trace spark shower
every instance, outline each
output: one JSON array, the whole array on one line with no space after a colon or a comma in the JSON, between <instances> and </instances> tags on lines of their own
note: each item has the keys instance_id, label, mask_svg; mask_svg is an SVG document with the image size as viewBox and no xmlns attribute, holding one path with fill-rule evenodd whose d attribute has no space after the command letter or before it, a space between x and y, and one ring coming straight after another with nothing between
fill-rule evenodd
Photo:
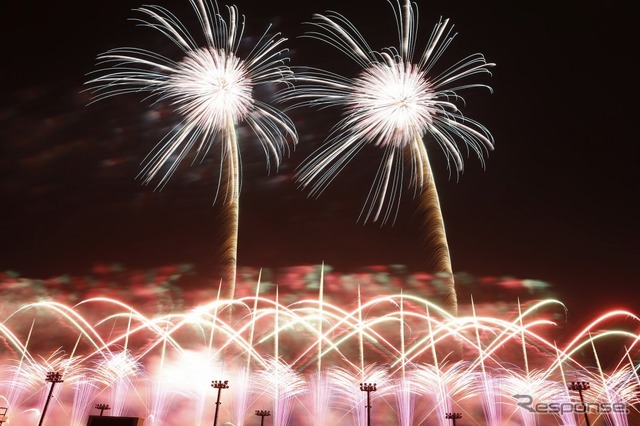
<instances>
[{"instance_id":1,"label":"spark shower","mask_svg":"<svg viewBox=\"0 0 640 426\"><path fill-rule=\"evenodd\" d=\"M378 424L418 425L446 425L446 413L462 412L467 424L579 424L574 411L534 412L522 408L523 401L514 395L529 395L538 405L567 407L580 401L567 383L579 381L592 384L584 396L591 405L615 404L625 408L589 414L614 425L633 424L640 388L636 362L640 335L622 331L602 331L603 327L632 319L637 328L640 319L627 311L611 311L589 323L562 347L547 336L556 314L565 315L564 308L558 300L544 300L522 308L510 320L478 315L473 304L471 315L455 317L425 298L399 294L358 301L353 309L313 297L287 305L279 304L277 288L273 299L260 294L260 282L254 296L233 300L219 299L186 311L149 317L118 300L102 298L88 299L73 307L55 302L31 302L6 315L0 327L0 334L13 357L4 357L0 377L0 392L16 424L31 424L39 415L46 389L43 378L48 371L58 371L64 378L50 412L55 424L83 425L94 404L108 402L114 415L137 415L153 425L208 424L213 415L212 380L229 381L222 395L220 419L234 425L252 424L252 412L269 408L275 425L363 425L366 413L361 383L376 383L376 391L371 394L372 419ZM613 342L626 349L610 368L601 367L598 348L607 348ZM595 368L581 360L596 360Z\"/></svg>"}]
</instances>

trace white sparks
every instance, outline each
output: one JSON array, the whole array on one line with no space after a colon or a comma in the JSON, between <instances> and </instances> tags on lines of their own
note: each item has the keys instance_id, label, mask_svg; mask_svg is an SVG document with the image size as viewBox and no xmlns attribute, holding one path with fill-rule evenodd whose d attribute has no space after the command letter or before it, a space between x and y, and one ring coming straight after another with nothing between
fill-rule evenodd
<instances>
[{"instance_id":1,"label":"white sparks","mask_svg":"<svg viewBox=\"0 0 640 426\"><path fill-rule=\"evenodd\" d=\"M127 47L113 49L98 56L99 64L104 67L98 71L98 76L88 82L94 93L94 101L122 94L146 92L157 101L166 101L182 119L158 145L146 160L141 174L145 183L152 181L156 176L161 175L158 187L163 187L181 162L195 148L195 159L208 153L213 146L220 147L220 165L219 186L224 183L226 191L225 200L230 202L238 198L239 191L238 150L230 145L236 145L235 126L245 122L254 132L264 149L268 168L272 157L278 167L287 147L287 139L297 144L297 136L293 123L284 113L253 97L256 89L262 85L289 84L293 74L285 62L285 49L280 46L287 40L278 34L271 36L263 35L247 55L239 56L238 52L244 30L244 19L233 5L228 7L229 20L223 18L215 1L203 0L189 0L201 25L206 45L200 46L182 23L169 11L159 6L149 5L136 9L147 17L138 20L141 25L158 31L178 48L180 58L176 60L145 49ZM223 140L217 146L218 134Z\"/></svg>"},{"instance_id":2,"label":"white sparks","mask_svg":"<svg viewBox=\"0 0 640 426\"><path fill-rule=\"evenodd\" d=\"M346 107L349 114L345 122L361 138L380 145L391 145L400 148L408 144L415 136L416 129L423 136L431 122L438 102L434 100L434 94L423 73L415 65L407 63L394 63L390 64L374 64L365 70L355 79Z\"/></svg>"},{"instance_id":3,"label":"white sparks","mask_svg":"<svg viewBox=\"0 0 640 426\"><path fill-rule=\"evenodd\" d=\"M225 126L230 122L236 124L244 119L250 111L253 103L252 92L253 85L246 72L244 63L232 53L228 54L218 49L200 49L188 53L186 57L177 65L175 71L167 83L167 91L169 96L175 99L177 110L205 128L209 126L218 131L224 130Z\"/></svg>"},{"instance_id":4,"label":"white sparks","mask_svg":"<svg viewBox=\"0 0 640 426\"><path fill-rule=\"evenodd\" d=\"M432 74L432 68L455 37L447 20L439 22L435 27L419 60L414 62L417 28L417 6L408 0L394 7L399 38L399 48L388 47L377 51L369 47L364 38L346 18L335 12L314 16L314 30L306 36L329 43L358 63L363 70L354 78L345 77L323 69L303 68L296 73L296 87L283 90L282 99L297 101L296 106L339 107L344 111L344 117L334 128L325 145L316 151L299 169L298 180L303 188L309 188L311 195L318 196L367 143L385 147L382 161L361 216L384 222L393 216L397 209L403 184L404 164L410 165L411 177L409 181L418 194L427 184L424 170L427 161L423 138L427 135L441 147L451 168L458 172L463 170L464 151L473 151L484 166L484 154L493 148L493 137L483 125L464 116L457 107L464 102L458 92L465 89L482 87L491 89L482 84L455 85L458 81L477 74L490 74L488 69L495 64L487 63L481 54L470 55L440 74Z\"/></svg>"}]
</instances>

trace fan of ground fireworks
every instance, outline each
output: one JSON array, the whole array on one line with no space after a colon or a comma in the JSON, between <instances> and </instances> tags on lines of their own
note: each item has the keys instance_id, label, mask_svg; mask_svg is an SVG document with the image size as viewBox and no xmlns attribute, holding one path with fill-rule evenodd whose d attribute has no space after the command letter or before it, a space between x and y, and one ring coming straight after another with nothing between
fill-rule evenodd
<instances>
[{"instance_id":1,"label":"fan of ground fireworks","mask_svg":"<svg viewBox=\"0 0 640 426\"><path fill-rule=\"evenodd\" d=\"M236 6L228 7L228 19L223 18L216 2L204 0L189 0L199 20L206 43L201 47L183 23L169 11L159 6L149 5L136 10L146 16L138 21L141 25L158 31L180 49L178 60L145 49L130 47L112 49L98 56L100 70L90 82L96 101L116 95L143 92L156 101L167 102L182 119L146 158L141 177L146 184L158 177L158 188L163 187L181 162L191 154L195 162L213 149L219 154L220 164L217 196L222 195L224 199L228 236L223 249L224 262L228 267L225 283L228 287L228 296L233 296L235 284L240 183L240 155L235 127L240 123L246 123L252 129L262 145L267 158L267 167L273 157L277 168L287 147L287 139L298 142L294 126L285 114L253 96L260 86L287 83L293 75L285 63L283 43L286 39L277 35L269 36L265 33L246 56L238 54L244 30L244 17L239 16Z\"/></svg>"},{"instance_id":2,"label":"fan of ground fireworks","mask_svg":"<svg viewBox=\"0 0 640 426\"><path fill-rule=\"evenodd\" d=\"M390 47L377 51L372 49L354 26L343 16L334 12L314 16L312 31L307 36L329 43L358 63L362 70L356 77L346 77L323 69L304 68L297 72L297 83L295 89L284 90L283 99L297 101L297 106L340 107L345 115L334 129L325 145L314 153L300 168L298 178L303 188L309 187L312 195L320 195L333 179L367 143L383 147L383 157L360 217L366 220L385 222L396 217L404 181L404 165L410 165L410 185L420 197L420 207L426 214L427 239L436 249L436 271L444 274L450 282L449 302L454 312L457 305L444 225L424 139L427 135L441 147L450 166L459 172L463 170L463 150L472 150L483 163L483 155L493 147L493 138L484 126L462 114L456 105L462 103L459 91L487 85L459 82L477 74L488 74L490 66L481 54L470 55L440 74L432 75L432 68L455 37L447 20L437 23L419 60L414 61L417 31L417 7L408 1L394 7L399 37L399 48Z\"/></svg>"}]
</instances>

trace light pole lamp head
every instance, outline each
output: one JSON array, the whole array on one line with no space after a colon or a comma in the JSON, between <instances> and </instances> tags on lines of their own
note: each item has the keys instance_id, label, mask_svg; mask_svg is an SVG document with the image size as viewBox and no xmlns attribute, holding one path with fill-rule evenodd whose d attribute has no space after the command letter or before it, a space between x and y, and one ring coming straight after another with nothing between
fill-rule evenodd
<instances>
[{"instance_id":1,"label":"light pole lamp head","mask_svg":"<svg viewBox=\"0 0 640 426\"><path fill-rule=\"evenodd\" d=\"M217 380L213 380L215 381L212 381L211 386L212 388L221 389L229 389L228 380L221 381Z\"/></svg>"},{"instance_id":2,"label":"light pole lamp head","mask_svg":"<svg viewBox=\"0 0 640 426\"><path fill-rule=\"evenodd\" d=\"M61 383L63 382L62 378L62 374L58 372L51 371L46 373L46 377L45 380L46 382L57 383Z\"/></svg>"},{"instance_id":3,"label":"light pole lamp head","mask_svg":"<svg viewBox=\"0 0 640 426\"><path fill-rule=\"evenodd\" d=\"M258 416L264 417L266 416L270 416L271 414L270 410L255 410L255 415Z\"/></svg>"},{"instance_id":4,"label":"light pole lamp head","mask_svg":"<svg viewBox=\"0 0 640 426\"><path fill-rule=\"evenodd\" d=\"M446 413L445 416L446 419L461 419L462 417L462 413Z\"/></svg>"},{"instance_id":5,"label":"light pole lamp head","mask_svg":"<svg viewBox=\"0 0 640 426\"><path fill-rule=\"evenodd\" d=\"M109 410L112 408L108 405L110 404L98 403L96 405L95 403L95 408L101 410Z\"/></svg>"},{"instance_id":6,"label":"light pole lamp head","mask_svg":"<svg viewBox=\"0 0 640 426\"><path fill-rule=\"evenodd\" d=\"M590 388L590 383L586 381L572 381L568 386L569 390L576 390L580 391L589 390Z\"/></svg>"},{"instance_id":7,"label":"light pole lamp head","mask_svg":"<svg viewBox=\"0 0 640 426\"><path fill-rule=\"evenodd\" d=\"M364 392L372 392L377 390L377 384L375 383L360 383L360 390Z\"/></svg>"}]
</instances>

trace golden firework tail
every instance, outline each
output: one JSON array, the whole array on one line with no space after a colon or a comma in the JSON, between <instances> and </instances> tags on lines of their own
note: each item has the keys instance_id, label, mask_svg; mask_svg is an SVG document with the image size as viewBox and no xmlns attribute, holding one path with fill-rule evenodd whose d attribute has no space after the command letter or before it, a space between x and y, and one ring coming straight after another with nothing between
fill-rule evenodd
<instances>
[{"instance_id":1,"label":"golden firework tail","mask_svg":"<svg viewBox=\"0 0 640 426\"><path fill-rule=\"evenodd\" d=\"M423 227L425 232L425 240L428 245L433 248L432 266L434 272L444 280L447 291L446 301L451 313L457 317L458 306L449 247L446 235L444 222L434 178L425 145L419 136L416 136L412 149L417 150L418 158L417 164L422 167L418 172L416 183L421 190L418 209L420 213L424 215Z\"/></svg>"},{"instance_id":2,"label":"golden firework tail","mask_svg":"<svg viewBox=\"0 0 640 426\"><path fill-rule=\"evenodd\" d=\"M225 297L230 300L234 300L237 269L238 235L239 209L240 177L239 165L240 163L236 132L232 121L230 120L225 136L223 159L226 169L226 193L223 214L223 229L226 234L221 249L223 262L223 285L226 287L223 293Z\"/></svg>"}]
</instances>

